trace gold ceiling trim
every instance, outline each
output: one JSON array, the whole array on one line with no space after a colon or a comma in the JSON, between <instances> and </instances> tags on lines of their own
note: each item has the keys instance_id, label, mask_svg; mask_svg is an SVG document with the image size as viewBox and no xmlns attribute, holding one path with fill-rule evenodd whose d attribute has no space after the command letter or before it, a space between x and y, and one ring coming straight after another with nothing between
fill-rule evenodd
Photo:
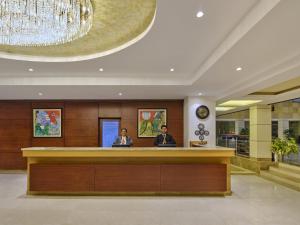
<instances>
[{"instance_id":1,"label":"gold ceiling trim","mask_svg":"<svg viewBox=\"0 0 300 225\"><path fill-rule=\"evenodd\" d=\"M250 94L248 95L258 95L275 96L281 94L299 89L300 89L300 76L299 76L292 79L287 80L274 85L268 87L257 91Z\"/></svg>"},{"instance_id":2,"label":"gold ceiling trim","mask_svg":"<svg viewBox=\"0 0 300 225\"><path fill-rule=\"evenodd\" d=\"M277 95L281 94L295 90L300 89L300 86L299 85L291 88L286 89L276 92L255 92L248 95Z\"/></svg>"},{"instance_id":3,"label":"gold ceiling trim","mask_svg":"<svg viewBox=\"0 0 300 225\"><path fill-rule=\"evenodd\" d=\"M103 56L119 51L137 42L147 34L154 22L156 10L156 0L93 0L94 13L93 24L89 33L85 36L79 39L61 45L37 47L26 47L16 46L0 45L0 57L12 59L34 61L47 61L51 62L60 61L75 61L86 60Z\"/></svg>"}]
</instances>

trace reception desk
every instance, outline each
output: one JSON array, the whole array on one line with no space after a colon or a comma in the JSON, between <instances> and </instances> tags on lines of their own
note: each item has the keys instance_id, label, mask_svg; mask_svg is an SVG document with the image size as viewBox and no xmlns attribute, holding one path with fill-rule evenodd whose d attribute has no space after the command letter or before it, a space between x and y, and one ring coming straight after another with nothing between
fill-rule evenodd
<instances>
[{"instance_id":1,"label":"reception desk","mask_svg":"<svg viewBox=\"0 0 300 225\"><path fill-rule=\"evenodd\" d=\"M38 194L48 195L52 194L59 195L231 195L230 165L230 159L234 154L234 149L219 147L210 148L206 147L200 148L147 148L143 147L125 148L54 147L32 147L34 148L22 148L23 155L28 161L27 172L28 170L27 194L31 195Z\"/></svg>"}]
</instances>

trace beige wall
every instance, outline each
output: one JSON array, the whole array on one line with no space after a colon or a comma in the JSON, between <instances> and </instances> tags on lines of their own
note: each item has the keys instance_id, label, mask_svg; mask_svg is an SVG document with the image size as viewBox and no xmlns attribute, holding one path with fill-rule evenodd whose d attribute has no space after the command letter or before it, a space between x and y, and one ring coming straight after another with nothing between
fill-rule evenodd
<instances>
[{"instance_id":1,"label":"beige wall","mask_svg":"<svg viewBox=\"0 0 300 225\"><path fill-rule=\"evenodd\" d=\"M245 119L249 119L249 110L244 110L242 111L236 112L228 114L225 114L217 116L217 119L229 119L238 120Z\"/></svg>"},{"instance_id":2,"label":"beige wall","mask_svg":"<svg viewBox=\"0 0 300 225\"><path fill-rule=\"evenodd\" d=\"M272 111L272 119L285 119L300 120L300 103L293 102L287 101L289 102L283 102L274 104L274 111ZM249 119L249 110L245 110L241 111L228 114L225 114L217 116L217 119L230 119L234 120Z\"/></svg>"},{"instance_id":3,"label":"beige wall","mask_svg":"<svg viewBox=\"0 0 300 225\"><path fill-rule=\"evenodd\" d=\"M274 104L274 110L272 113L272 119L299 119L300 121L300 103L292 102L284 102L280 103Z\"/></svg>"}]
</instances>

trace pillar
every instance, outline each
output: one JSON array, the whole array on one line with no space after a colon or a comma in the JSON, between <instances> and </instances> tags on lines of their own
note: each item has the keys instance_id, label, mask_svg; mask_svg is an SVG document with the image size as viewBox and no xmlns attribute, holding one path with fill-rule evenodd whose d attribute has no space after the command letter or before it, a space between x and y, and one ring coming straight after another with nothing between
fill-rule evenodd
<instances>
[{"instance_id":1,"label":"pillar","mask_svg":"<svg viewBox=\"0 0 300 225\"><path fill-rule=\"evenodd\" d=\"M271 159L271 142L272 138L271 129L272 124L271 121L271 106L267 105L257 105L250 107L250 157L258 160Z\"/></svg>"},{"instance_id":2,"label":"pillar","mask_svg":"<svg viewBox=\"0 0 300 225\"><path fill-rule=\"evenodd\" d=\"M216 104L215 101L210 99L206 97L186 97L184 100L184 144L187 148L188 147L190 143L190 141L199 141L199 136L195 135L195 132L198 128L198 124L200 123L204 124L205 128L205 130L209 130L209 135L205 137L204 141L207 141L207 146L215 146L216 144L216 113L215 108ZM208 107L210 112L209 117L203 120L204 119L199 119L196 115L196 110L200 105L204 105Z\"/></svg>"}]
</instances>

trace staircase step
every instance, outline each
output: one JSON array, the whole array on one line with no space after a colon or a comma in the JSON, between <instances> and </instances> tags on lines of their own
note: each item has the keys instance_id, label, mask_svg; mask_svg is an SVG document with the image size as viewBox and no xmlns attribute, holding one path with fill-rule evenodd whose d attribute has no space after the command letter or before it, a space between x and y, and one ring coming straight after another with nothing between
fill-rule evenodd
<instances>
[{"instance_id":1,"label":"staircase step","mask_svg":"<svg viewBox=\"0 0 300 225\"><path fill-rule=\"evenodd\" d=\"M300 191L300 183L296 182L293 181L282 177L277 176L273 174L268 171L260 171L260 175L261 177L269 180L282 185L298 191Z\"/></svg>"},{"instance_id":2,"label":"staircase step","mask_svg":"<svg viewBox=\"0 0 300 225\"><path fill-rule=\"evenodd\" d=\"M294 171L286 169L282 169L281 167L270 166L269 168L269 172L273 174L274 175L288 179L296 182L300 182L300 174L294 172Z\"/></svg>"},{"instance_id":3,"label":"staircase step","mask_svg":"<svg viewBox=\"0 0 300 225\"><path fill-rule=\"evenodd\" d=\"M284 163L279 163L278 166L278 168L280 168L291 171L295 173L300 174L300 167L298 166L288 164Z\"/></svg>"},{"instance_id":4,"label":"staircase step","mask_svg":"<svg viewBox=\"0 0 300 225\"><path fill-rule=\"evenodd\" d=\"M239 167L235 165L231 164L231 175L255 175L256 173L254 172L241 167Z\"/></svg>"}]
</instances>

